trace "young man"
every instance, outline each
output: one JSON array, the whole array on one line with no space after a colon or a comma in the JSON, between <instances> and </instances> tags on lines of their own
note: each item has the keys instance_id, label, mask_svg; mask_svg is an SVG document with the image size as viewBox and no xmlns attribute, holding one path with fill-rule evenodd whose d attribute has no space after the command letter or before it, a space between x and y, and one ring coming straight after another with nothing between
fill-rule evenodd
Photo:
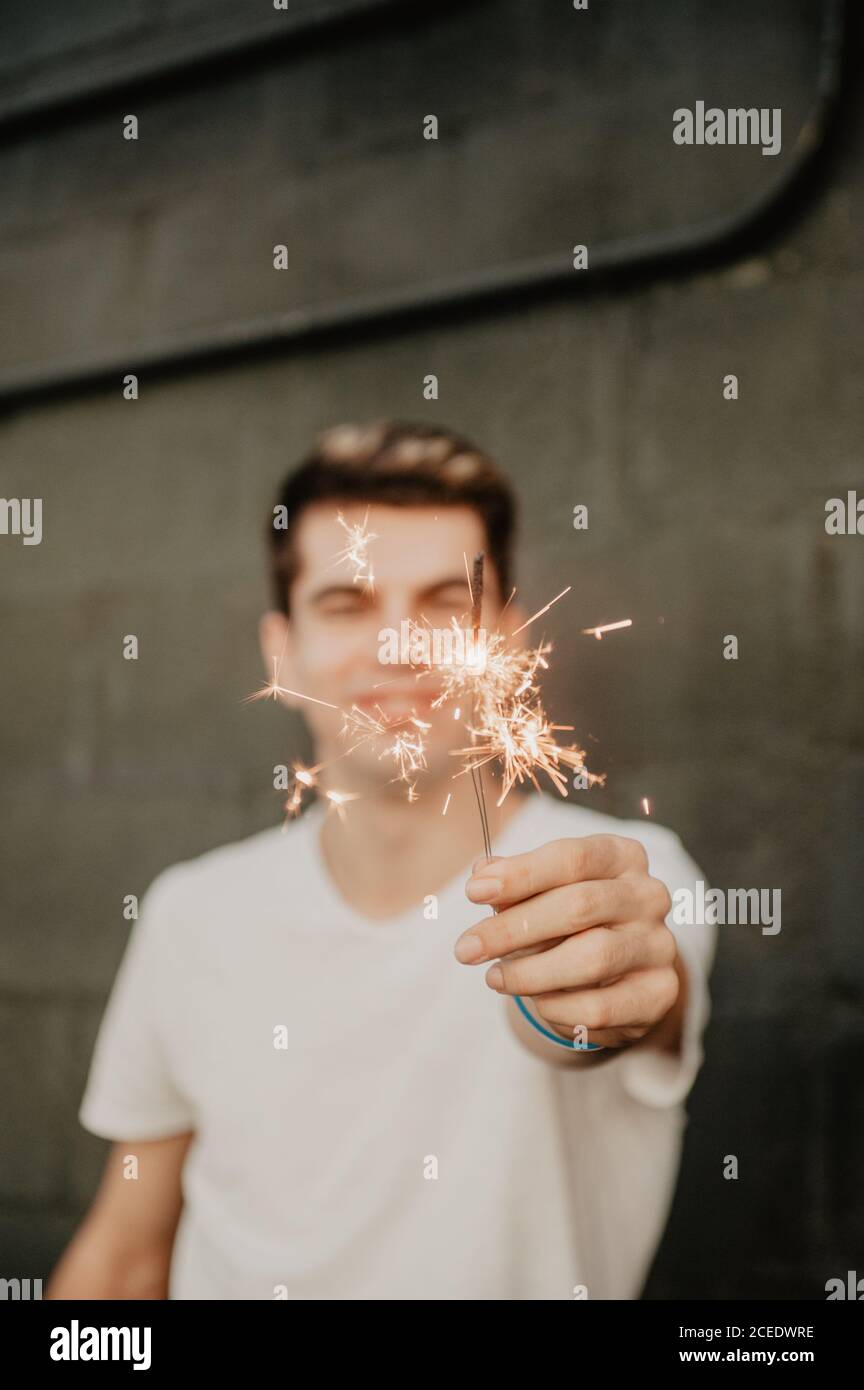
<instances>
[{"instance_id":1,"label":"young man","mask_svg":"<svg viewBox=\"0 0 864 1390\"><path fill-rule=\"evenodd\" d=\"M486 553L483 629L515 633L525 617L509 599L513 511L511 491L488 459L462 438L431 428L382 424L332 429L281 492L270 529L276 605L259 627L265 668L306 718L314 741L318 801L299 819L168 869L145 896L101 1029L79 1118L86 1129L115 1141L95 1203L54 1274L48 1297L267 1299L549 1299L638 1297L669 1211L686 1119L683 1104L701 1063L714 929L666 926L671 892L702 877L673 832L649 822L623 823L553 795L511 793L496 812L498 782L485 770L494 856L483 863L480 823L471 783L452 754L466 743L465 718L432 706L439 683L410 666L381 665L382 635L410 618L444 630L472 607L464 557ZM395 774L391 734L373 737L346 753L341 712L356 708L397 729L412 715L429 725L414 800ZM367 527L373 584L343 557L346 537L345 527ZM518 1011L517 994L555 1039L542 1036ZM573 1050L580 1026L599 1050Z\"/></svg>"}]
</instances>

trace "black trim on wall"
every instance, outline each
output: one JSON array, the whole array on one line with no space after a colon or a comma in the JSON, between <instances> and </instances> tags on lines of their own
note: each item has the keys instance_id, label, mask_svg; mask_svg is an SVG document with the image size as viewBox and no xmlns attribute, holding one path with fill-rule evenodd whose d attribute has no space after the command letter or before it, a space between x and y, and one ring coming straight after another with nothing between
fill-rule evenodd
<instances>
[{"instance_id":1,"label":"black trim on wall","mask_svg":"<svg viewBox=\"0 0 864 1390\"><path fill-rule=\"evenodd\" d=\"M278 354L325 339L363 332L368 333L515 304L545 295L581 295L640 279L689 274L749 255L781 235L820 196L829 175L829 151L840 143L841 114L849 89L849 53L855 49L849 34L855 19L843 0L827 0L816 62L816 93L812 111L797 137L790 162L764 193L733 214L657 234L639 235L591 246L590 269L574 273L569 251L368 295L354 295L326 304L229 322L198 332L168 334L137 346L111 347L87 357L40 362L0 373L0 410L41 399L114 385L129 371L153 377L183 373L263 354Z\"/></svg>"}]
</instances>

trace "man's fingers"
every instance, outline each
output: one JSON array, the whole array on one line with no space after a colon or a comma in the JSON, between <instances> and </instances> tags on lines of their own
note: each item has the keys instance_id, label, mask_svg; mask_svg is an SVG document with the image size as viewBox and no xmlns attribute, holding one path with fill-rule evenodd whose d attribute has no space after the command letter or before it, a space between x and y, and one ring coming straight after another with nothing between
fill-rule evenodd
<instances>
[{"instance_id":1,"label":"man's fingers","mask_svg":"<svg viewBox=\"0 0 864 1390\"><path fill-rule=\"evenodd\" d=\"M597 881L570 883L517 903L470 928L456 943L455 954L462 963L481 963L554 938L564 937L591 927L633 921L642 913L652 915L658 901L659 881L646 878L614 878Z\"/></svg>"},{"instance_id":2,"label":"man's fingers","mask_svg":"<svg viewBox=\"0 0 864 1390\"><path fill-rule=\"evenodd\" d=\"M510 956L499 961L487 971L486 978L491 987L504 994L529 996L606 984L632 972L670 966L676 953L675 938L667 928L660 928L655 932L631 932L599 926L569 937L552 948L518 957Z\"/></svg>"},{"instance_id":3,"label":"man's fingers","mask_svg":"<svg viewBox=\"0 0 864 1390\"><path fill-rule=\"evenodd\" d=\"M613 880L594 883L569 884L515 905L477 924L459 938L454 952L461 963L481 963L536 945L553 937L562 938L587 928L629 918L632 914L632 901L625 886Z\"/></svg>"},{"instance_id":4,"label":"man's fingers","mask_svg":"<svg viewBox=\"0 0 864 1390\"><path fill-rule=\"evenodd\" d=\"M628 872L647 872L648 862L644 847L634 839L612 835L595 835L548 842L537 849L518 855L479 862L466 887L467 896L475 902L517 902L561 886L591 880L613 878Z\"/></svg>"},{"instance_id":5,"label":"man's fingers","mask_svg":"<svg viewBox=\"0 0 864 1390\"><path fill-rule=\"evenodd\" d=\"M571 1029L581 1025L593 1033L603 1029L648 1026L652 1026L667 1014L676 1001L680 985L675 968L664 967L639 972L615 983L601 988L551 992L532 997L533 1006L544 1021Z\"/></svg>"}]
</instances>

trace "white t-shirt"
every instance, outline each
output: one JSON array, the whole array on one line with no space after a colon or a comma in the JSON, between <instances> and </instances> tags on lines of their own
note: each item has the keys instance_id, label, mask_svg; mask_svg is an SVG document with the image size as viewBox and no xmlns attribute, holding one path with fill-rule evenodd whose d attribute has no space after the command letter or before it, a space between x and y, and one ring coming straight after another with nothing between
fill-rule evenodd
<instances>
[{"instance_id":1,"label":"white t-shirt","mask_svg":"<svg viewBox=\"0 0 864 1390\"><path fill-rule=\"evenodd\" d=\"M687 1118L683 1105L703 1059L701 1035L709 1013L707 978L715 947L716 928L673 926L689 971L690 989L681 1057L646 1048L622 1050L597 1067L556 1068L530 1053L511 1032L503 1000L484 984L485 969L461 966L452 955L456 937L480 918L463 893L470 864L438 896L438 919L424 917L424 901L397 919L374 923L351 910L329 878L318 840L323 810L317 805L284 832L279 826L170 868L156 878L142 903L100 1028L79 1119L95 1135L131 1142L195 1130L183 1172L184 1207L172 1260L169 1295L173 1299L573 1299L580 1284L591 1298L638 1298L668 1216ZM527 799L493 846L498 854L520 853L556 838L606 832L631 835L645 844L652 870L673 891L703 877L672 832L648 821L624 822L536 794ZM465 846L468 863L482 850Z\"/></svg>"}]
</instances>

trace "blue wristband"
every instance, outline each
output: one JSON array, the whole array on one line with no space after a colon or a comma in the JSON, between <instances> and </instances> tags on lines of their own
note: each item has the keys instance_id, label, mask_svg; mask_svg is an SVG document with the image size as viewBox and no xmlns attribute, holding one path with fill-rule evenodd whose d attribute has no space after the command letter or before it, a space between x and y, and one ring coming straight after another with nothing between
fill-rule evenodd
<instances>
[{"instance_id":1,"label":"blue wristband","mask_svg":"<svg viewBox=\"0 0 864 1390\"><path fill-rule=\"evenodd\" d=\"M540 1033L552 1042L564 1047L571 1051L576 1050L604 1050L604 1045L588 1043L584 1044L570 1043L559 1035L546 1028L535 1019L527 1008L521 996L514 996L515 1001L521 1012L531 1025Z\"/></svg>"}]
</instances>

